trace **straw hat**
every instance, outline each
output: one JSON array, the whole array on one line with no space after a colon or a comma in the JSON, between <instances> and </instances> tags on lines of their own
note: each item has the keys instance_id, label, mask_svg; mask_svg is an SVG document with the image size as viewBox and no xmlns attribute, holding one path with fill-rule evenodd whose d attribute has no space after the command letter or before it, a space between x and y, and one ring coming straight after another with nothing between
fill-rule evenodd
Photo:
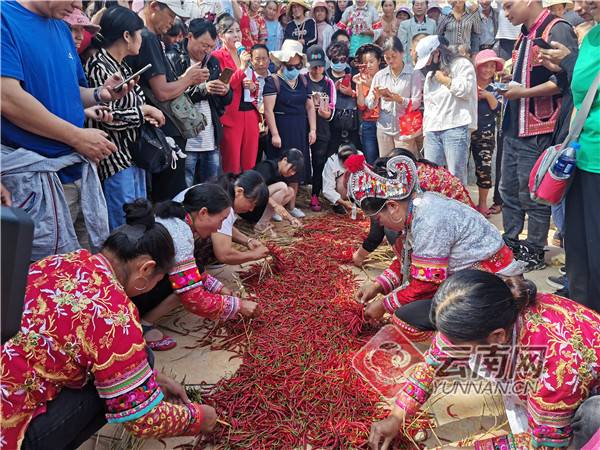
<instances>
[{"instance_id":1,"label":"straw hat","mask_svg":"<svg viewBox=\"0 0 600 450\"><path fill-rule=\"evenodd\" d=\"M542 4L544 8L548 8L555 5L564 4L573 4L573 1L571 0L543 0L542 3Z\"/></svg>"},{"instance_id":2,"label":"straw hat","mask_svg":"<svg viewBox=\"0 0 600 450\"><path fill-rule=\"evenodd\" d=\"M305 12L311 10L311 6L310 5L307 1L303 0L289 0L288 4L287 5L287 14L290 18L291 17L292 11L292 6L295 4L302 6L304 8Z\"/></svg>"},{"instance_id":3,"label":"straw hat","mask_svg":"<svg viewBox=\"0 0 600 450\"><path fill-rule=\"evenodd\" d=\"M304 67L307 65L307 58L303 51L303 45L299 41L287 39L282 44L281 50L275 51L270 52L270 56L278 63L286 63L295 56L300 56L302 59Z\"/></svg>"}]
</instances>

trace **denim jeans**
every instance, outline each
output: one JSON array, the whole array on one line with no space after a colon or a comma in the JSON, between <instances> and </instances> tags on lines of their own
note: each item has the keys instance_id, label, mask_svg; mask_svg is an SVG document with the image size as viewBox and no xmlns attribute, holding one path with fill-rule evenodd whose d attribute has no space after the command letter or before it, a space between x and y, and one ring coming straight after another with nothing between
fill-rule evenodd
<instances>
[{"instance_id":1,"label":"denim jeans","mask_svg":"<svg viewBox=\"0 0 600 450\"><path fill-rule=\"evenodd\" d=\"M191 152L186 152L187 157L185 160L185 177L187 186L190 187L195 184L205 182L215 178L219 175L221 167L219 150L217 149L211 151Z\"/></svg>"},{"instance_id":2,"label":"denim jeans","mask_svg":"<svg viewBox=\"0 0 600 450\"><path fill-rule=\"evenodd\" d=\"M503 211L503 218L504 236L512 240L519 240L519 234L523 231L526 214L528 217L527 244L537 250L541 250L546 245L550 222L550 207L537 203L531 199L528 184L531 171L540 154L547 146L549 139L544 136L537 136L521 138L505 135L503 145L502 170L503 174L500 184L500 193L504 202Z\"/></svg>"},{"instance_id":3,"label":"denim jeans","mask_svg":"<svg viewBox=\"0 0 600 450\"><path fill-rule=\"evenodd\" d=\"M440 131L429 131L425 133L424 154L425 158L441 166L446 166L451 173L460 179L463 184L467 186L467 166L469 154L470 136L470 132L467 125Z\"/></svg>"},{"instance_id":4,"label":"denim jeans","mask_svg":"<svg viewBox=\"0 0 600 450\"><path fill-rule=\"evenodd\" d=\"M362 146L362 150L366 160L371 165L379 156L378 144L377 139L377 121L361 121L359 129L359 133Z\"/></svg>"},{"instance_id":5,"label":"denim jeans","mask_svg":"<svg viewBox=\"0 0 600 450\"><path fill-rule=\"evenodd\" d=\"M129 203L138 198L147 198L146 185L146 178L145 171L135 166L130 167L120 171L103 181L103 189L107 205L109 225L110 231L125 223L125 217L123 207L124 203Z\"/></svg>"}]
</instances>

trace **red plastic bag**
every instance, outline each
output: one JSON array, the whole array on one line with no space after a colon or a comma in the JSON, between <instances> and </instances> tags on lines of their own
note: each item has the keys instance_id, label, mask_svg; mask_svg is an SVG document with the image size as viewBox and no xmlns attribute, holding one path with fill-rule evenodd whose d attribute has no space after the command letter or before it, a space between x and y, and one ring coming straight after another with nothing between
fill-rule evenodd
<instances>
[{"instance_id":1,"label":"red plastic bag","mask_svg":"<svg viewBox=\"0 0 600 450\"><path fill-rule=\"evenodd\" d=\"M412 101L409 101L409 104L405 113L405 114L400 117L399 122L400 135L405 136L412 136L417 134L421 131L423 124L423 115L421 111L412 109Z\"/></svg>"}]
</instances>

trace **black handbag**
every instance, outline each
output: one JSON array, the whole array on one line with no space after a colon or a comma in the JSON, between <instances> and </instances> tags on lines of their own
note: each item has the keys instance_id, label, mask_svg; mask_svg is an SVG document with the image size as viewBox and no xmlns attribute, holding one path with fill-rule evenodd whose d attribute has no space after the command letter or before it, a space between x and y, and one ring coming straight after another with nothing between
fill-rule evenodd
<instances>
[{"instance_id":1,"label":"black handbag","mask_svg":"<svg viewBox=\"0 0 600 450\"><path fill-rule=\"evenodd\" d=\"M350 132L358 129L358 114L356 110L350 109L341 109L335 111L334 117L331 123L334 129L338 131L345 131Z\"/></svg>"},{"instance_id":2,"label":"black handbag","mask_svg":"<svg viewBox=\"0 0 600 450\"><path fill-rule=\"evenodd\" d=\"M172 148L168 143L162 130L148 123L144 123L141 129L139 138L132 152L132 158L135 165L151 173L157 173L161 172L171 165L172 161Z\"/></svg>"}]
</instances>

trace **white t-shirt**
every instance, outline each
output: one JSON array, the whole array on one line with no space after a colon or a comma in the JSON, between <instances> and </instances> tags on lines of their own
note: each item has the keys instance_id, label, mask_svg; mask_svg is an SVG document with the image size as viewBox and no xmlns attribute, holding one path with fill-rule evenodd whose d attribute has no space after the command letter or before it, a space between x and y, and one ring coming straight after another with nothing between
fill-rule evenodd
<instances>
[{"instance_id":1,"label":"white t-shirt","mask_svg":"<svg viewBox=\"0 0 600 450\"><path fill-rule=\"evenodd\" d=\"M238 217L234 212L233 208L230 208L230 212L226 219L223 222L220 229L216 232L229 236L232 236L233 232L233 228L234 224ZM173 198L173 201L181 203L184 199L187 191L198 185L195 185L182 191Z\"/></svg>"},{"instance_id":2,"label":"white t-shirt","mask_svg":"<svg viewBox=\"0 0 600 450\"><path fill-rule=\"evenodd\" d=\"M238 217L237 216L233 210L233 208L232 207L229 214L227 217L222 223L221 227L217 232L225 235L228 236L232 237L234 224Z\"/></svg>"}]
</instances>

